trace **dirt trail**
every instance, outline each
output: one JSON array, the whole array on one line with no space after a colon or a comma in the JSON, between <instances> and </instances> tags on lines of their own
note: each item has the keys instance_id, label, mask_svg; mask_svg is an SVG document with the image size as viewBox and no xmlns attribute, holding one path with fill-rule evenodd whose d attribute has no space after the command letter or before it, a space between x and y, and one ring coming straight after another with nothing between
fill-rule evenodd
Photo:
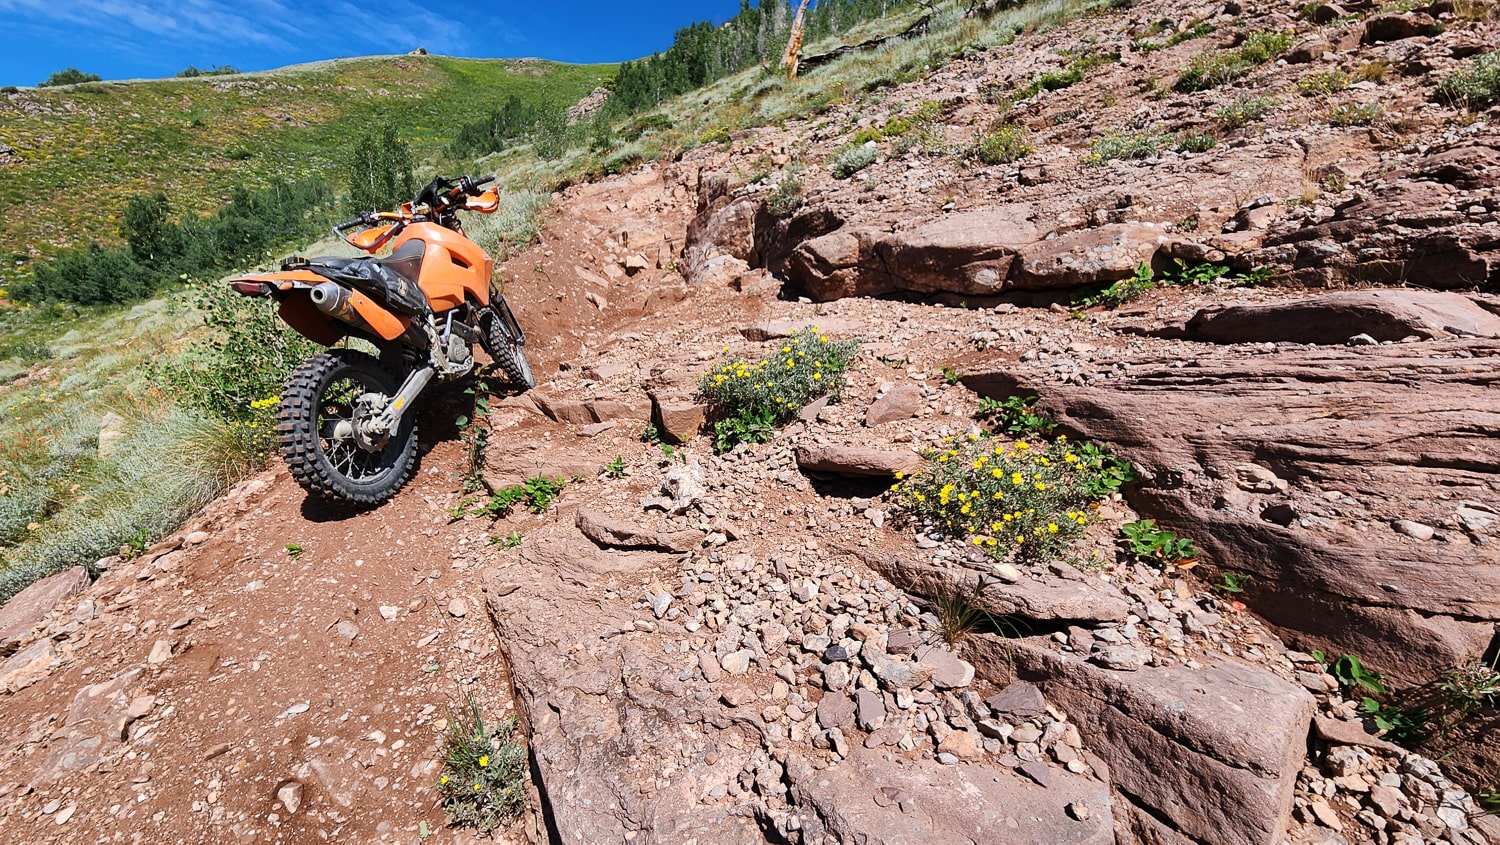
<instances>
[{"instance_id":1,"label":"dirt trail","mask_svg":"<svg viewBox=\"0 0 1500 845\"><path fill-rule=\"evenodd\" d=\"M0 840L46 842L339 842L418 841L425 827L441 841L467 841L471 835L447 830L432 787L439 773L441 731L452 709L473 696L495 718L512 711L510 687L480 595L478 572L506 551L488 539L526 531L540 518L523 512L495 525L483 518L453 519L466 451L451 420L464 410L455 390L418 423L425 454L412 481L391 503L353 516L319 512L281 466L243 482L153 553L113 566L95 586L61 606L51 624L56 660L45 678L5 699L0 728ZM603 332L633 318L669 272L652 268L633 280L637 304L596 306L575 266L616 267L604 239L631 220L681 232L691 205L672 204L655 176L574 190L590 200L552 208L540 243L502 267L510 300L528 333L531 358L540 379L586 359ZM515 402L504 402L491 416L493 452L512 456L534 444L548 444L563 428ZM609 457L559 451L565 465L590 478ZM594 453L641 444L623 429L590 444Z\"/></svg>"}]
</instances>

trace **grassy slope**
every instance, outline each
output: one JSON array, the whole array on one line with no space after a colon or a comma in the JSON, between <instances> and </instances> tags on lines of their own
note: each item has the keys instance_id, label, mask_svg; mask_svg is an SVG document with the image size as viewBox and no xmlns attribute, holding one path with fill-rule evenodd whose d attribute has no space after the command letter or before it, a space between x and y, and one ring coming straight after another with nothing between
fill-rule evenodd
<instances>
[{"instance_id":1,"label":"grassy slope","mask_svg":"<svg viewBox=\"0 0 1500 845\"><path fill-rule=\"evenodd\" d=\"M232 184L261 185L278 176L293 178L331 171L345 137L372 120L388 117L421 153L435 154L462 122L471 121L515 94L528 101L576 102L613 73L613 65L578 66L530 60L470 60L431 56L402 56L325 62L262 73L191 79L89 84L0 95L0 141L23 160L0 169L0 288L28 272L24 264L90 238L114 242L118 216L130 194L166 190L178 209L202 214L216 209Z\"/></svg>"}]
</instances>

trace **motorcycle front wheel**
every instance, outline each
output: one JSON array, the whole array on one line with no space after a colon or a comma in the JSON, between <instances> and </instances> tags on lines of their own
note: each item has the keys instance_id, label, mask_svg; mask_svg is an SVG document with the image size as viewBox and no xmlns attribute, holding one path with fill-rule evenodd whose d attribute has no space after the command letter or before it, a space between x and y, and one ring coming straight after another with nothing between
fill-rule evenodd
<instances>
[{"instance_id":1,"label":"motorcycle front wheel","mask_svg":"<svg viewBox=\"0 0 1500 845\"><path fill-rule=\"evenodd\" d=\"M338 349L316 354L299 366L288 378L279 405L277 431L280 452L295 480L313 496L331 504L370 506L389 500L407 481L417 457L415 414L409 411L387 441L378 449L363 448L352 433L357 423L359 397L369 392L393 396L398 389L397 380L372 357L356 350Z\"/></svg>"},{"instance_id":2,"label":"motorcycle front wheel","mask_svg":"<svg viewBox=\"0 0 1500 845\"><path fill-rule=\"evenodd\" d=\"M482 318L481 342L486 351L513 385L524 392L535 387L536 381L524 351L522 338L498 309L492 305Z\"/></svg>"}]
</instances>

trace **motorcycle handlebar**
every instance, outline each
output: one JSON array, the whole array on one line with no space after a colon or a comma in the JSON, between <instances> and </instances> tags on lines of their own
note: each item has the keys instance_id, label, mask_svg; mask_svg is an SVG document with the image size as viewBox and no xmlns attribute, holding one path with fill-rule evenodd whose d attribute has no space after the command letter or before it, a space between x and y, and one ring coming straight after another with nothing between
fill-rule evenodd
<instances>
[{"instance_id":1,"label":"motorcycle handlebar","mask_svg":"<svg viewBox=\"0 0 1500 845\"><path fill-rule=\"evenodd\" d=\"M335 225L334 228L337 231L341 231L365 223L366 219L365 215L361 215L361 216Z\"/></svg>"}]
</instances>

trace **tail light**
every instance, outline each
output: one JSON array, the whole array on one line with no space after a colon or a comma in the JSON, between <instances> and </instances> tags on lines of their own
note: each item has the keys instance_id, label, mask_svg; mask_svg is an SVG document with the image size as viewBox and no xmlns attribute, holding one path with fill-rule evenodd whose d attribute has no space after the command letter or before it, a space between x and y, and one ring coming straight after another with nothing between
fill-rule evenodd
<instances>
[{"instance_id":1,"label":"tail light","mask_svg":"<svg viewBox=\"0 0 1500 845\"><path fill-rule=\"evenodd\" d=\"M264 296L270 294L270 285L266 283L253 281L239 280L230 283L230 288L241 295L257 297Z\"/></svg>"}]
</instances>

